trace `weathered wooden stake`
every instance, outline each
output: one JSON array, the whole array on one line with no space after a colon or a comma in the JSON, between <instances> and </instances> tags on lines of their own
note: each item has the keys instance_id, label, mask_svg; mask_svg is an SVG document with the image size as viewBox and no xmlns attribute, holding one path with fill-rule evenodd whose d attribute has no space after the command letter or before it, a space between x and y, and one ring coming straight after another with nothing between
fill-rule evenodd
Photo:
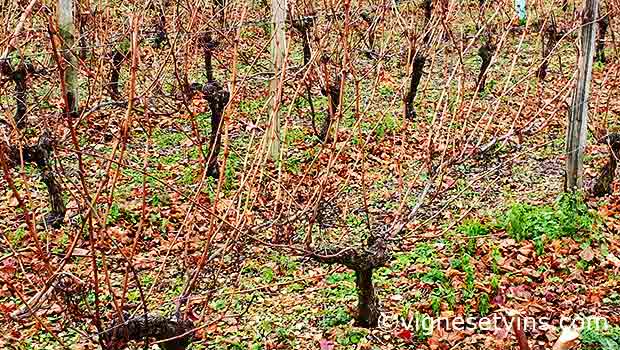
<instances>
[{"instance_id":1,"label":"weathered wooden stake","mask_svg":"<svg viewBox=\"0 0 620 350\"><path fill-rule=\"evenodd\" d=\"M566 147L567 158L566 165L566 172L565 191L571 191L580 190L583 186L583 152L586 144L587 122L588 103L590 83L592 76L592 69L596 35L599 4L599 0L587 0L583 14L580 38L580 49L577 82L575 90L572 97L572 104L569 112L569 116Z\"/></svg>"},{"instance_id":2,"label":"weathered wooden stake","mask_svg":"<svg viewBox=\"0 0 620 350\"><path fill-rule=\"evenodd\" d=\"M64 81L66 85L66 95L65 100L67 104L67 110L69 115L73 116L77 116L78 110L78 91L77 68L78 65L77 58L71 51L75 41L74 6L73 0L58 0L58 21L60 33L62 40L62 55L65 62L64 77Z\"/></svg>"},{"instance_id":3,"label":"weathered wooden stake","mask_svg":"<svg viewBox=\"0 0 620 350\"><path fill-rule=\"evenodd\" d=\"M274 160L279 159L280 153L280 124L279 109L281 101L282 90L281 81L281 76L284 69L286 44L285 27L287 4L286 0L272 0L272 17L274 25L274 29L271 46L274 76L271 82L270 87L271 105L269 127L267 131L267 144L270 156Z\"/></svg>"}]
</instances>

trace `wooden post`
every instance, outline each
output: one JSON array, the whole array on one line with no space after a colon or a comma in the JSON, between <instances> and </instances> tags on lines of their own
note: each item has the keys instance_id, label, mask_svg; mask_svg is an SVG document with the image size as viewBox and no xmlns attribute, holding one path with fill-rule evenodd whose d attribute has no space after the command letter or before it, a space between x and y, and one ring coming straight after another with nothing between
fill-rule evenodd
<instances>
[{"instance_id":1,"label":"wooden post","mask_svg":"<svg viewBox=\"0 0 620 350\"><path fill-rule=\"evenodd\" d=\"M269 154L273 160L279 159L280 153L280 126L279 109L281 101L282 89L281 81L283 74L285 62L286 39L285 30L286 15L287 5L286 0L272 0L272 19L274 24L274 28L271 47L274 75L270 85L271 106L269 127L267 133L267 145L269 149Z\"/></svg>"},{"instance_id":2,"label":"wooden post","mask_svg":"<svg viewBox=\"0 0 620 350\"><path fill-rule=\"evenodd\" d=\"M77 68L78 64L76 55L73 54L71 50L73 49L75 38L74 11L74 4L73 0L58 0L58 21L60 33L62 40L62 54L65 66L63 79L66 86L66 92L65 101L67 104L67 111L69 115L76 116L78 112L78 91Z\"/></svg>"},{"instance_id":3,"label":"wooden post","mask_svg":"<svg viewBox=\"0 0 620 350\"><path fill-rule=\"evenodd\" d=\"M578 73L576 87L572 97L572 103L569 114L566 148L567 157L565 191L572 191L581 189L583 185L583 152L586 144L587 122L588 103L590 83L592 76L593 57L594 53L598 14L599 0L586 0L586 4L583 13L582 24L580 38L580 48L578 66Z\"/></svg>"}]
</instances>

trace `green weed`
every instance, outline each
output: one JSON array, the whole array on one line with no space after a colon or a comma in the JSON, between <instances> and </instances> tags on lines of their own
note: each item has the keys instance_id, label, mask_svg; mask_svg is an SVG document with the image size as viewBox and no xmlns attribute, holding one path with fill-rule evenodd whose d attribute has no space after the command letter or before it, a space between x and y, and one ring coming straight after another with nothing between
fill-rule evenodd
<instances>
[{"instance_id":1,"label":"green weed","mask_svg":"<svg viewBox=\"0 0 620 350\"><path fill-rule=\"evenodd\" d=\"M599 61L595 61L593 65L593 69L596 71L600 71L599 72L604 70L605 64L603 62Z\"/></svg>"},{"instance_id":2,"label":"green weed","mask_svg":"<svg viewBox=\"0 0 620 350\"><path fill-rule=\"evenodd\" d=\"M277 263L280 270L282 271L286 271L287 273L291 273L295 271L299 268L300 263L293 258L285 255L283 255L275 254L271 256L271 260Z\"/></svg>"},{"instance_id":3,"label":"green weed","mask_svg":"<svg viewBox=\"0 0 620 350\"><path fill-rule=\"evenodd\" d=\"M158 148L163 149L177 147L181 144L186 137L183 133L180 133L158 129L156 129L153 133L152 137L155 143Z\"/></svg>"},{"instance_id":4,"label":"green weed","mask_svg":"<svg viewBox=\"0 0 620 350\"><path fill-rule=\"evenodd\" d=\"M268 267L267 267L262 270L261 277L262 281L267 284L272 282L274 278L274 271L272 268Z\"/></svg>"},{"instance_id":5,"label":"green weed","mask_svg":"<svg viewBox=\"0 0 620 350\"><path fill-rule=\"evenodd\" d=\"M478 306L478 310L481 316L484 316L488 315L490 308L490 299L488 294L486 293L482 293L479 299Z\"/></svg>"},{"instance_id":6,"label":"green weed","mask_svg":"<svg viewBox=\"0 0 620 350\"><path fill-rule=\"evenodd\" d=\"M492 258L491 261L492 266L492 270L495 274L499 273L499 263L502 258L502 256L499 248L497 245L493 245L490 253Z\"/></svg>"},{"instance_id":7,"label":"green weed","mask_svg":"<svg viewBox=\"0 0 620 350\"><path fill-rule=\"evenodd\" d=\"M305 136L305 134L304 129L300 128L292 128L287 131L285 139L287 144L291 144L304 140Z\"/></svg>"},{"instance_id":8,"label":"green weed","mask_svg":"<svg viewBox=\"0 0 620 350\"><path fill-rule=\"evenodd\" d=\"M500 225L506 230L510 237L517 240L536 239L544 236L550 239L554 239L567 236L571 237L581 231L592 231L596 219L588 212L587 207L579 197L568 195L564 195L552 206L535 206L527 204L514 204L500 220ZM540 246L536 250L541 251Z\"/></svg>"},{"instance_id":9,"label":"green weed","mask_svg":"<svg viewBox=\"0 0 620 350\"><path fill-rule=\"evenodd\" d=\"M581 343L586 346L586 349L615 350L620 349L620 326L605 327L599 322L591 322L587 319L584 323L584 328L581 333Z\"/></svg>"},{"instance_id":10,"label":"green weed","mask_svg":"<svg viewBox=\"0 0 620 350\"><path fill-rule=\"evenodd\" d=\"M320 322L320 326L325 329L328 329L339 325L343 325L349 323L352 318L349 314L342 306L333 310L326 310L323 318Z\"/></svg>"},{"instance_id":11,"label":"green weed","mask_svg":"<svg viewBox=\"0 0 620 350\"><path fill-rule=\"evenodd\" d=\"M422 243L417 245L412 253L412 257L414 258L415 262L419 264L430 265L435 262L435 250L430 243Z\"/></svg>"},{"instance_id":12,"label":"green weed","mask_svg":"<svg viewBox=\"0 0 620 350\"><path fill-rule=\"evenodd\" d=\"M344 335L337 338L337 342L341 345L345 346L348 345L354 345L358 344L364 340L366 336L367 335L365 331L361 329L357 329L355 330L351 330L349 331L345 334Z\"/></svg>"},{"instance_id":13,"label":"green weed","mask_svg":"<svg viewBox=\"0 0 620 350\"><path fill-rule=\"evenodd\" d=\"M431 308L436 315L439 315L441 311L441 295L439 289L434 289L431 295L430 302L430 304Z\"/></svg>"},{"instance_id":14,"label":"green weed","mask_svg":"<svg viewBox=\"0 0 620 350\"><path fill-rule=\"evenodd\" d=\"M13 245L16 245L22 241L26 235L26 231L24 227L23 226L19 226L15 231L10 240Z\"/></svg>"},{"instance_id":15,"label":"green weed","mask_svg":"<svg viewBox=\"0 0 620 350\"><path fill-rule=\"evenodd\" d=\"M382 119L376 126L375 133L378 139L382 139L386 133L386 132L393 133L399 129L402 123L391 113L387 113Z\"/></svg>"},{"instance_id":16,"label":"green weed","mask_svg":"<svg viewBox=\"0 0 620 350\"><path fill-rule=\"evenodd\" d=\"M483 236L489 234L489 229L477 219L473 219L464 221L457 229L457 233L458 232L468 237L468 241L466 246L466 250L469 255L474 255L477 249L477 237Z\"/></svg>"},{"instance_id":17,"label":"green weed","mask_svg":"<svg viewBox=\"0 0 620 350\"><path fill-rule=\"evenodd\" d=\"M107 224L112 224L116 223L119 219L121 214L119 205L117 203L113 203L110 208L109 213L107 220Z\"/></svg>"},{"instance_id":18,"label":"green weed","mask_svg":"<svg viewBox=\"0 0 620 350\"><path fill-rule=\"evenodd\" d=\"M415 327L416 337L419 341L423 341L427 339L432 335L430 331L433 320L430 316L416 311L414 315L414 319L415 325L423 325L420 327Z\"/></svg>"},{"instance_id":19,"label":"green weed","mask_svg":"<svg viewBox=\"0 0 620 350\"><path fill-rule=\"evenodd\" d=\"M325 288L322 292L325 296L333 298L339 300L345 300L354 299L357 292L355 284L355 277L353 272L344 272L342 273L335 273L327 277L327 282L331 285L330 288Z\"/></svg>"},{"instance_id":20,"label":"green weed","mask_svg":"<svg viewBox=\"0 0 620 350\"><path fill-rule=\"evenodd\" d=\"M501 281L498 275L493 275L490 282L491 287L494 292L498 291L500 286Z\"/></svg>"},{"instance_id":21,"label":"green weed","mask_svg":"<svg viewBox=\"0 0 620 350\"><path fill-rule=\"evenodd\" d=\"M468 254L464 254L459 258L453 259L451 263L453 268L458 269L466 273L465 284L465 289L462 294L465 300L471 299L475 293L475 269L471 262L471 258Z\"/></svg>"}]
</instances>

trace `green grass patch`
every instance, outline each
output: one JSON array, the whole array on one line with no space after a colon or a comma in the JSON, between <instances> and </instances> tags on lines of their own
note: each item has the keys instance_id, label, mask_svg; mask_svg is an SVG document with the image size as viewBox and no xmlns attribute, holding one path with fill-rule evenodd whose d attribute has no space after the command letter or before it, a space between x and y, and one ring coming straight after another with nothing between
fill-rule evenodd
<instances>
[{"instance_id":1,"label":"green grass patch","mask_svg":"<svg viewBox=\"0 0 620 350\"><path fill-rule=\"evenodd\" d=\"M528 239L539 240L546 238L553 239L564 237L572 237L581 232L591 232L594 228L596 220L595 216L589 212L587 207L579 196L563 195L553 206L537 206L519 203L515 204L503 215L499 219L500 227L504 228L511 238L518 240L524 240Z\"/></svg>"},{"instance_id":2,"label":"green grass patch","mask_svg":"<svg viewBox=\"0 0 620 350\"><path fill-rule=\"evenodd\" d=\"M488 235L489 231L490 231L488 227L476 219L473 219L464 221L459 227L455 230L467 237L467 243L465 246L466 252L470 255L476 254L478 237Z\"/></svg>"},{"instance_id":3,"label":"green grass patch","mask_svg":"<svg viewBox=\"0 0 620 350\"><path fill-rule=\"evenodd\" d=\"M327 310L323 313L323 317L319 323L322 329L328 329L332 328L336 326L348 324L352 318L344 307L339 307L335 309Z\"/></svg>"},{"instance_id":4,"label":"green grass patch","mask_svg":"<svg viewBox=\"0 0 620 350\"><path fill-rule=\"evenodd\" d=\"M605 324L604 320L600 319L588 319L584 321L584 328L581 333L581 341L585 348L586 349L615 350L620 349L620 326L609 326Z\"/></svg>"}]
</instances>

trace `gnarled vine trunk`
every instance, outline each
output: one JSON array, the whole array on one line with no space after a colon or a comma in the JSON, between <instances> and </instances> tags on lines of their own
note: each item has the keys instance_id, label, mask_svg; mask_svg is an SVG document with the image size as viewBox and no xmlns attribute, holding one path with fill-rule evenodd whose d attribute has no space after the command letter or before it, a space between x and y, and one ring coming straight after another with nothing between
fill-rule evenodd
<instances>
[{"instance_id":1,"label":"gnarled vine trunk","mask_svg":"<svg viewBox=\"0 0 620 350\"><path fill-rule=\"evenodd\" d=\"M593 196L600 197L611 193L613 180L614 180L617 167L618 158L620 155L620 134L610 134L604 138L599 142L608 144L610 151L609 158L599 172L599 174L594 181L591 193Z\"/></svg>"},{"instance_id":2,"label":"gnarled vine trunk","mask_svg":"<svg viewBox=\"0 0 620 350\"><path fill-rule=\"evenodd\" d=\"M478 54L482 61L480 70L476 85L477 87L477 91L480 92L484 91L486 84L487 71L491 63L491 60L493 56L495 48L491 43L491 39L489 38L479 49Z\"/></svg>"},{"instance_id":3,"label":"gnarled vine trunk","mask_svg":"<svg viewBox=\"0 0 620 350\"><path fill-rule=\"evenodd\" d=\"M217 44L212 38L210 33L206 33L201 39L202 43L205 67L208 82L204 85L203 90L204 97L207 101L211 111L211 130L209 148L209 155L207 159L207 176L215 178L219 178L219 167L217 159L221 145L221 132L223 112L229 100L230 96L229 92L217 82L214 78L212 62L212 57L213 51Z\"/></svg>"},{"instance_id":4,"label":"gnarled vine trunk","mask_svg":"<svg viewBox=\"0 0 620 350\"><path fill-rule=\"evenodd\" d=\"M126 57L126 53L122 53L120 49L114 49L110 56L111 60L110 75L109 89L112 97L117 99L119 96L119 92L120 84L119 80L120 76L120 72L122 63Z\"/></svg>"},{"instance_id":5,"label":"gnarled vine trunk","mask_svg":"<svg viewBox=\"0 0 620 350\"><path fill-rule=\"evenodd\" d=\"M416 112L415 110L414 103L417 93L418 87L422 77L423 73L423 69L427 58L420 53L417 53L413 59L412 68L412 73L409 90L406 96L405 101L405 116L409 119L413 120L416 116Z\"/></svg>"},{"instance_id":6,"label":"gnarled vine trunk","mask_svg":"<svg viewBox=\"0 0 620 350\"><path fill-rule=\"evenodd\" d=\"M32 71L33 69L32 65L21 62L14 69L7 58L0 61L0 72L15 84L14 95L16 106L14 117L15 124L20 130L26 126L26 118L27 106L26 102L27 94L27 86L26 82L28 73Z\"/></svg>"},{"instance_id":7,"label":"gnarled vine trunk","mask_svg":"<svg viewBox=\"0 0 620 350\"><path fill-rule=\"evenodd\" d=\"M13 80L15 84L15 90L16 110L14 118L17 126L20 129L26 126L26 120L25 118L27 109L26 100L26 77L27 73L22 64L13 73Z\"/></svg>"},{"instance_id":8,"label":"gnarled vine trunk","mask_svg":"<svg viewBox=\"0 0 620 350\"><path fill-rule=\"evenodd\" d=\"M373 273L373 268L362 270L356 270L356 285L358 293L358 309L357 326L368 328L373 328L378 326L380 315L380 311L379 302L376 296L372 279Z\"/></svg>"},{"instance_id":9,"label":"gnarled vine trunk","mask_svg":"<svg viewBox=\"0 0 620 350\"><path fill-rule=\"evenodd\" d=\"M369 51L372 52L374 48L375 38L375 34L376 26L375 19L370 13L366 12L362 12L361 15L362 19L366 22L368 26L368 30L367 45Z\"/></svg>"},{"instance_id":10,"label":"gnarled vine trunk","mask_svg":"<svg viewBox=\"0 0 620 350\"><path fill-rule=\"evenodd\" d=\"M606 63L605 51L604 53L605 45L605 40L609 24L609 19L608 15L604 15L606 16L601 17L598 23L598 34L596 44L596 49L595 60L602 63Z\"/></svg>"},{"instance_id":11,"label":"gnarled vine trunk","mask_svg":"<svg viewBox=\"0 0 620 350\"><path fill-rule=\"evenodd\" d=\"M210 33L205 33L201 39L201 43L203 48L203 54L205 66L205 70L208 82L214 81L212 61L212 57L213 51L216 48L217 44L212 38Z\"/></svg>"},{"instance_id":12,"label":"gnarled vine trunk","mask_svg":"<svg viewBox=\"0 0 620 350\"><path fill-rule=\"evenodd\" d=\"M340 101L340 87L334 84L329 84L326 89L322 89L323 94L328 97L328 109L327 113L320 130L319 134L319 138L324 142L326 141L329 135L329 131L336 114L339 107Z\"/></svg>"},{"instance_id":13,"label":"gnarled vine trunk","mask_svg":"<svg viewBox=\"0 0 620 350\"><path fill-rule=\"evenodd\" d=\"M431 20L432 15L433 1L431 0L424 0L422 4L425 19L427 23Z\"/></svg>"},{"instance_id":14,"label":"gnarled vine trunk","mask_svg":"<svg viewBox=\"0 0 620 350\"><path fill-rule=\"evenodd\" d=\"M226 25L226 11L227 1L225 0L214 0L214 4L215 4L214 10L218 12L219 14L219 19L221 28L224 28Z\"/></svg>"},{"instance_id":15,"label":"gnarled vine trunk","mask_svg":"<svg viewBox=\"0 0 620 350\"><path fill-rule=\"evenodd\" d=\"M310 34L309 29L314 25L314 21L310 18L302 18L293 22L293 26L299 33L301 35L303 48L303 57L304 67L309 67L311 59ZM311 88L312 84L310 80L306 79L304 82L306 90L306 98L308 102L310 110L312 123L314 129L316 134L316 130L314 122L315 118L315 111L312 97Z\"/></svg>"},{"instance_id":16,"label":"gnarled vine trunk","mask_svg":"<svg viewBox=\"0 0 620 350\"><path fill-rule=\"evenodd\" d=\"M354 248L334 249L329 249L322 254L314 252L310 253L309 257L319 262L329 264L341 264L355 271L356 277L356 284L358 295L358 312L356 322L359 327L373 328L378 326L380 315L380 305L379 300L376 295L372 278L374 269L384 266L391 258L384 237L371 235L368 239L365 247Z\"/></svg>"},{"instance_id":17,"label":"gnarled vine trunk","mask_svg":"<svg viewBox=\"0 0 620 350\"><path fill-rule=\"evenodd\" d=\"M163 47L168 41L167 33L166 28L166 18L162 10L160 8L160 15L157 19L157 21L154 26L154 30L155 34L153 40L153 47L158 49Z\"/></svg>"},{"instance_id":18,"label":"gnarled vine trunk","mask_svg":"<svg viewBox=\"0 0 620 350\"><path fill-rule=\"evenodd\" d=\"M112 327L101 335L103 342L107 349L113 350L117 350L125 348L128 341L135 340L139 340L147 337L159 340L171 339L158 344L164 350L185 350L189 345L193 336L191 331L194 327L192 322L188 320L179 320L169 319L160 315L148 314L146 317L140 316L125 320L121 323L115 322L110 326Z\"/></svg>"},{"instance_id":19,"label":"gnarled vine trunk","mask_svg":"<svg viewBox=\"0 0 620 350\"><path fill-rule=\"evenodd\" d=\"M543 33L542 44L542 53L543 61L537 73L537 75L540 80L544 80L546 78L550 55L558 40L558 34L556 26L554 17L551 17L549 25L545 29Z\"/></svg>"},{"instance_id":20,"label":"gnarled vine trunk","mask_svg":"<svg viewBox=\"0 0 620 350\"><path fill-rule=\"evenodd\" d=\"M229 92L219 85L217 82L213 81L206 84L203 90L204 96L208 103L212 113L211 120L211 130L207 175L215 178L219 178L219 167L217 159L221 145L221 136L222 118L224 109L229 100Z\"/></svg>"},{"instance_id":21,"label":"gnarled vine trunk","mask_svg":"<svg viewBox=\"0 0 620 350\"><path fill-rule=\"evenodd\" d=\"M45 219L46 223L53 227L58 227L64 219L66 210L62 193L62 189L56 177L51 164L52 141L50 134L46 131L41 135L37 144L23 147L20 154L20 147L1 144L2 151L7 159L10 166L15 167L20 165L22 158L25 163L35 163L41 171L42 180L47 186L51 210Z\"/></svg>"}]
</instances>

